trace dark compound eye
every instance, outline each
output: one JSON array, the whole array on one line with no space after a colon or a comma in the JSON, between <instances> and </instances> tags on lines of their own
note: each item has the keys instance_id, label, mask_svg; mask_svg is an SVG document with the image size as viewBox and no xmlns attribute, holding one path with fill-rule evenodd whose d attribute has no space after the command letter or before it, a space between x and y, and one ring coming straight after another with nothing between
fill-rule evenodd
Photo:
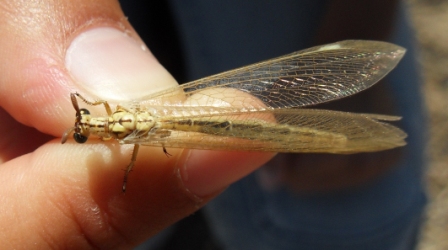
<instances>
[{"instance_id":1,"label":"dark compound eye","mask_svg":"<svg viewBox=\"0 0 448 250\"><path fill-rule=\"evenodd\" d=\"M78 133L74 133L73 136L76 142L79 143L85 143L87 140L89 138Z\"/></svg>"},{"instance_id":2,"label":"dark compound eye","mask_svg":"<svg viewBox=\"0 0 448 250\"><path fill-rule=\"evenodd\" d=\"M80 108L80 113L83 114L87 114L87 115L91 113L86 109L82 108L81 110Z\"/></svg>"}]
</instances>

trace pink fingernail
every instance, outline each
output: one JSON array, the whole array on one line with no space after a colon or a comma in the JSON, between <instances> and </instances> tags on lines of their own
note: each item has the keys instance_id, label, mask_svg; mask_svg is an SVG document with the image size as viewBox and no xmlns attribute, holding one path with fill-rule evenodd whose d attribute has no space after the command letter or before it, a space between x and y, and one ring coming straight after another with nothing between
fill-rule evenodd
<instances>
[{"instance_id":1,"label":"pink fingernail","mask_svg":"<svg viewBox=\"0 0 448 250\"><path fill-rule=\"evenodd\" d=\"M101 27L92 29L82 33L73 40L67 51L65 60L67 68L80 86L86 91L94 94L102 99L108 100L127 101L153 93L167 86L159 82L172 78L169 74L157 61L142 42L129 36L124 32L113 28L105 27ZM173 79L171 83L173 86L177 85Z\"/></svg>"}]
</instances>

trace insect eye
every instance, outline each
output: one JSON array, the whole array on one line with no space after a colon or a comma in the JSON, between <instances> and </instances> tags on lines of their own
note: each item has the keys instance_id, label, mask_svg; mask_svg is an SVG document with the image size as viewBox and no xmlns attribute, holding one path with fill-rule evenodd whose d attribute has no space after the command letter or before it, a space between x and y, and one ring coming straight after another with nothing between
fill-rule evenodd
<instances>
[{"instance_id":1,"label":"insect eye","mask_svg":"<svg viewBox=\"0 0 448 250\"><path fill-rule=\"evenodd\" d=\"M85 115L83 114L88 115L91 113L87 110L88 109L83 108L81 109L80 110L81 115Z\"/></svg>"},{"instance_id":2,"label":"insect eye","mask_svg":"<svg viewBox=\"0 0 448 250\"><path fill-rule=\"evenodd\" d=\"M84 136L79 133L74 133L73 136L76 142L82 144L80 143L85 143L87 141L88 137Z\"/></svg>"}]
</instances>

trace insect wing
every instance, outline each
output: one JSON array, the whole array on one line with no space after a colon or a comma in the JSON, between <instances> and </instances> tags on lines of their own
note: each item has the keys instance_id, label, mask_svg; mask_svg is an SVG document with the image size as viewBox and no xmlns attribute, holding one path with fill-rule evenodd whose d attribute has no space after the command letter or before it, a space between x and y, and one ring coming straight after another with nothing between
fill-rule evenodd
<instances>
[{"instance_id":1,"label":"insect wing","mask_svg":"<svg viewBox=\"0 0 448 250\"><path fill-rule=\"evenodd\" d=\"M141 144L151 146L159 146L204 149L237 150L284 152L319 152L348 154L352 153L385 150L405 145L406 134L399 129L382 121L398 120L400 118L394 116L359 114L324 110L302 109L276 110L252 112L240 115L242 119L232 116L199 115L186 118L180 117L163 118L161 122L181 125L175 125L170 129L161 129L155 134L150 134L143 137L129 136L122 141L122 143ZM265 120L273 115L275 116L276 122Z\"/></svg>"},{"instance_id":2,"label":"insect wing","mask_svg":"<svg viewBox=\"0 0 448 250\"><path fill-rule=\"evenodd\" d=\"M206 97L212 100L222 98L221 88L232 88L246 92L262 100L266 107L276 109L308 106L326 102L352 95L368 88L375 84L395 67L405 53L405 49L396 45L384 42L353 40L349 40L340 42L311 48L273 59L222 73L187 83L179 87L173 88L141 99L141 103L146 106L200 106L207 102L202 94L200 100L195 100L194 94L204 90L216 90L208 92ZM239 100L243 108L256 109L250 101ZM183 104L179 95L190 98L188 104Z\"/></svg>"}]
</instances>

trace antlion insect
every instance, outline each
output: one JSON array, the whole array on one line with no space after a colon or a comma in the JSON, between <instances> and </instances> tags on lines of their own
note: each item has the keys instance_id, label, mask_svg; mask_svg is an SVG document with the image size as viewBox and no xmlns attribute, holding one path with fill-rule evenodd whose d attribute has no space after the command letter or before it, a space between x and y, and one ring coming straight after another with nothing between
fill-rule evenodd
<instances>
[{"instance_id":1,"label":"antlion insect","mask_svg":"<svg viewBox=\"0 0 448 250\"><path fill-rule=\"evenodd\" d=\"M142 98L127 105L118 105L113 112L107 101L89 101L77 93L71 93L71 100L76 112L75 125L63 134L62 143L66 142L68 136L73 130L75 142L84 143L92 133L103 139L113 138L124 144L135 144L130 164L126 168L122 188L125 193L128 176L134 165L140 145L159 146L167 153L165 147L175 147L203 149L308 153L313 152L345 154L386 150L405 145L406 134L398 128L383 122L400 120L400 117L374 114L359 114L335 111L299 108L326 102L346 97L371 87L393 69L405 53L405 49L389 43L372 41L350 40L311 48L280 57L204 78ZM92 117L88 110L79 108L77 98L89 105L103 105L108 115L104 117ZM263 104L253 102L254 98L240 96L230 97L228 93L232 89L239 90L259 99ZM180 96L187 98L187 102L178 101ZM215 102L224 96L227 98L224 102Z\"/></svg>"}]
</instances>

